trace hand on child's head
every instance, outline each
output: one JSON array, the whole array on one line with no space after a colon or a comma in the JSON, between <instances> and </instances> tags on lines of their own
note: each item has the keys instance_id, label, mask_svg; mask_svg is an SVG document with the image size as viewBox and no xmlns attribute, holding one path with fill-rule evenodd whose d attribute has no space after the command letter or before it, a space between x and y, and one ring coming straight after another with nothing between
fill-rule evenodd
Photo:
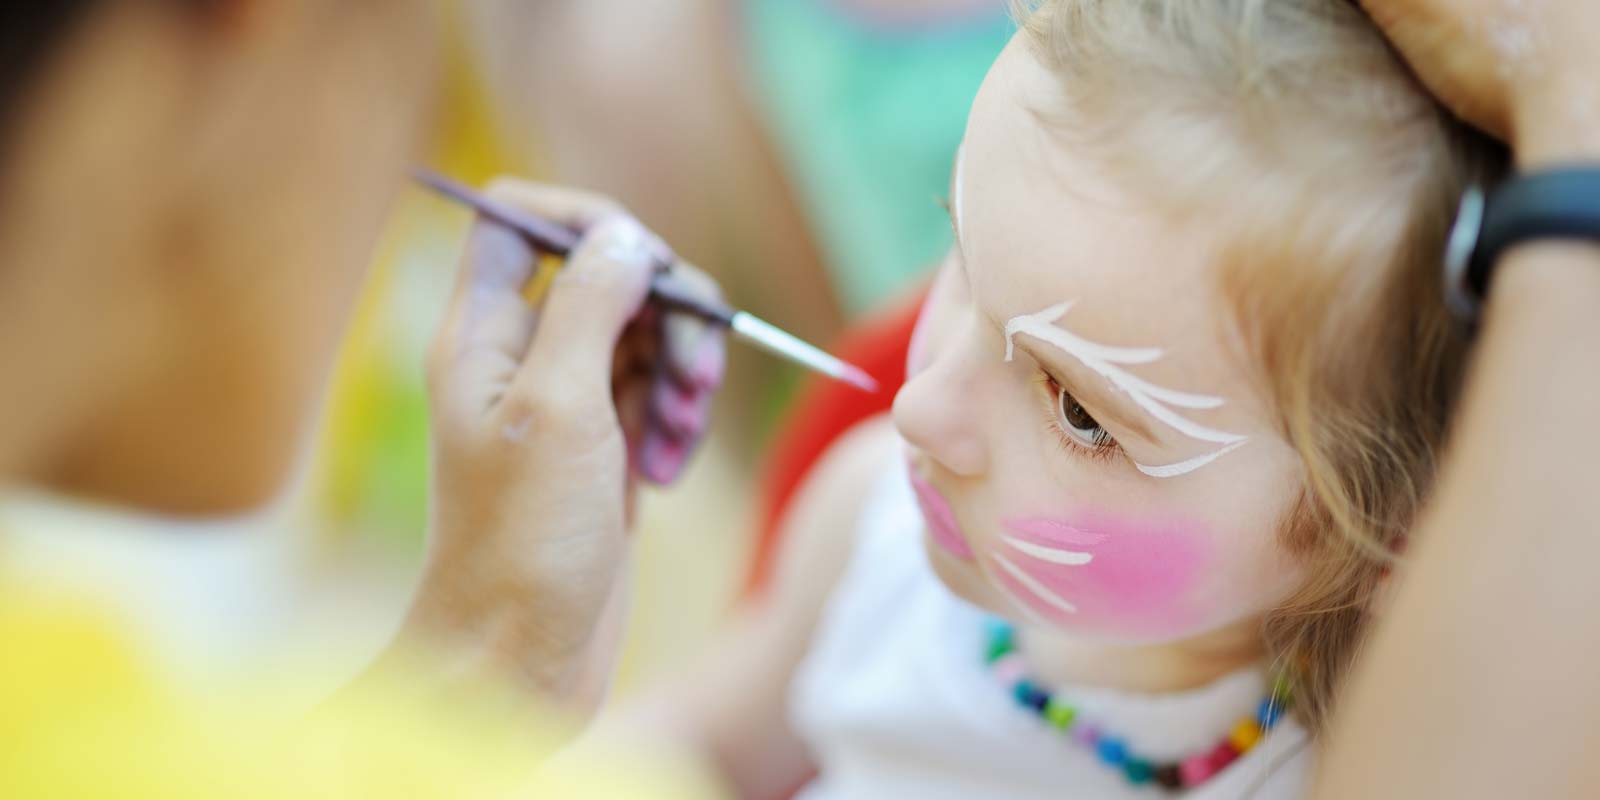
<instances>
[{"instance_id":1,"label":"hand on child's head","mask_svg":"<svg viewBox=\"0 0 1600 800\"><path fill-rule=\"evenodd\" d=\"M1363 0L1362 4L1440 99L1472 123L1519 146L1539 146L1552 129L1587 129L1591 141L1600 141L1600 87L1593 79L1600 71L1600 5L1589 0Z\"/></svg>"}]
</instances>

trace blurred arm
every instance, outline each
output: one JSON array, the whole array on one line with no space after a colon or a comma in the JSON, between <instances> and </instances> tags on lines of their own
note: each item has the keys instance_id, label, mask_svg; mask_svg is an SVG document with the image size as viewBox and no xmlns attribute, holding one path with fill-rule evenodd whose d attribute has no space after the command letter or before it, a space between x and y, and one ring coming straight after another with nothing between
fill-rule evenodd
<instances>
[{"instance_id":1,"label":"blurred arm","mask_svg":"<svg viewBox=\"0 0 1600 800\"><path fill-rule=\"evenodd\" d=\"M1592 798L1600 781L1600 690L1593 679L1600 661L1600 583L1595 574L1600 558L1600 258L1600 247L1539 243L1509 253L1496 275L1482 343L1435 502L1422 524L1397 593L1352 680L1329 740L1315 796L1321 798Z\"/></svg>"}]
</instances>

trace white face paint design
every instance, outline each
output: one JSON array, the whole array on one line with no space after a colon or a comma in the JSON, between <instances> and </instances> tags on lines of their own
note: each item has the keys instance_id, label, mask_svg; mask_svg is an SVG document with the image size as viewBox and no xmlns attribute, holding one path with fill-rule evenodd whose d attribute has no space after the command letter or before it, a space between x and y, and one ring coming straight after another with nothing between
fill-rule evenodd
<instances>
[{"instance_id":1,"label":"white face paint design","mask_svg":"<svg viewBox=\"0 0 1600 800\"><path fill-rule=\"evenodd\" d=\"M1025 334L1057 347L1112 383L1151 416L1189 437L1225 446L1209 453L1173 464L1154 466L1134 464L1142 473L1159 478L1177 477L1203 467L1242 445L1247 437L1203 426L1184 417L1173 409L1213 409L1223 405L1223 398L1181 392L1154 385L1129 373L1120 366L1152 363L1162 357L1163 351L1158 348L1124 348L1101 345L1081 338L1055 325L1072 306L1072 302L1065 302L1034 313L1011 318L1005 325L1006 361L1012 361L1014 354L1014 336Z\"/></svg>"}]
</instances>

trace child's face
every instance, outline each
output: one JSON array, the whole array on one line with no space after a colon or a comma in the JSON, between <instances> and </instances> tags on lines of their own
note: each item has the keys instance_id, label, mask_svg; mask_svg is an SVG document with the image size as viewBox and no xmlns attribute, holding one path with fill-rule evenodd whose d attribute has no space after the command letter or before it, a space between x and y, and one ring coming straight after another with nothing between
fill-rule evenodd
<instances>
[{"instance_id":1,"label":"child's face","mask_svg":"<svg viewBox=\"0 0 1600 800\"><path fill-rule=\"evenodd\" d=\"M1120 185L1114 173L1079 153L1037 112L1062 113L1057 79L1016 39L991 70L974 104L952 184L950 203L958 240L939 273L911 346L908 382L896 398L895 414L926 521L932 562L943 580L965 598L1009 617L1130 644L1184 639L1259 615L1286 597L1301 575L1279 544L1277 533L1299 489L1298 458L1276 429L1264 392L1252 383L1227 305L1217 289L1216 243L1200 227L1181 227L1148 208L1139 191Z\"/></svg>"}]
</instances>

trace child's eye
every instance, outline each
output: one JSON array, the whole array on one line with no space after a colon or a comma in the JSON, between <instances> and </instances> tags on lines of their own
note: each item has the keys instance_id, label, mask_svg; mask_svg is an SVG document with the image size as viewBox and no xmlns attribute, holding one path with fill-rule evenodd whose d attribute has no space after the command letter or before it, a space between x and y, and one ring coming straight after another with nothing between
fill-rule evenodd
<instances>
[{"instance_id":1,"label":"child's eye","mask_svg":"<svg viewBox=\"0 0 1600 800\"><path fill-rule=\"evenodd\" d=\"M1051 390L1055 393L1056 422L1061 431L1078 444L1096 451L1100 451L1115 445L1114 439L1070 393L1052 379L1047 377L1047 381Z\"/></svg>"}]
</instances>

